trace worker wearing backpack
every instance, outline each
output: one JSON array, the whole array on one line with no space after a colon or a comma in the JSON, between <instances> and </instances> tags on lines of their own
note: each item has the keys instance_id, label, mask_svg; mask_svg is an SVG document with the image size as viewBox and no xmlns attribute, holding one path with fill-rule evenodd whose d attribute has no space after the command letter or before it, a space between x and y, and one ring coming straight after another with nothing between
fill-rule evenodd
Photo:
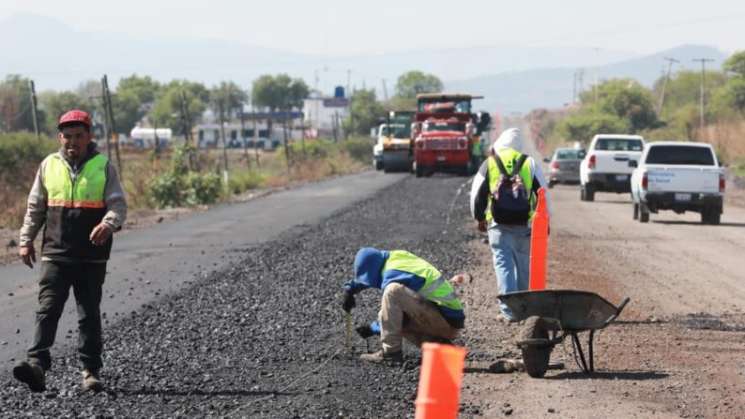
<instances>
[{"instance_id":1,"label":"worker wearing backpack","mask_svg":"<svg viewBox=\"0 0 745 419\"><path fill-rule=\"evenodd\" d=\"M480 231L487 231L490 245L492 250L494 267L498 283L499 294L527 290L529 281L530 243L531 229L530 224L536 204L538 188L547 186L540 167L533 158L522 153L522 140L520 131L514 127L504 131L493 145L489 156L482 164L472 183L471 196L471 211ZM500 304L501 316L508 321L514 321L514 316L506 304Z\"/></svg>"}]
</instances>

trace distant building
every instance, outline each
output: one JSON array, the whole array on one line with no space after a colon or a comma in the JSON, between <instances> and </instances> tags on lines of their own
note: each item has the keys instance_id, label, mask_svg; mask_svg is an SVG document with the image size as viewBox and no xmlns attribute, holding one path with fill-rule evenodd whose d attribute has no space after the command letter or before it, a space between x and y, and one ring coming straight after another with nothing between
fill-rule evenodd
<instances>
[{"instance_id":1,"label":"distant building","mask_svg":"<svg viewBox=\"0 0 745 419\"><path fill-rule=\"evenodd\" d=\"M303 111L305 124L308 128L309 137L333 137L340 132L341 123L346 119L349 114L349 100L345 95L344 87L339 86L335 88L334 97L324 97L317 91L312 92L310 96L303 101Z\"/></svg>"},{"instance_id":2,"label":"distant building","mask_svg":"<svg viewBox=\"0 0 745 419\"><path fill-rule=\"evenodd\" d=\"M230 148L241 148L245 146L251 148L258 147L264 149L274 149L284 141L285 131L285 121L287 121L287 140L300 140L303 136L303 129L302 125L303 117L303 112L243 112L243 124L241 124L239 115L231 121L224 124L226 144ZM197 142L199 148L222 147L220 122L213 121L196 125L193 129L193 135ZM272 123L272 131L269 133L269 122L270 118Z\"/></svg>"}]
</instances>

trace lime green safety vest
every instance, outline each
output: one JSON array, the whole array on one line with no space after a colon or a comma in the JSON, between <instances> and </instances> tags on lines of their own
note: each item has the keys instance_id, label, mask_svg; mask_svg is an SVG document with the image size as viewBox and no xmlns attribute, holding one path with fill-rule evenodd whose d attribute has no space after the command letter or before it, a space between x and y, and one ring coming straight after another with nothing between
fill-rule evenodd
<instances>
[{"instance_id":1,"label":"lime green safety vest","mask_svg":"<svg viewBox=\"0 0 745 419\"><path fill-rule=\"evenodd\" d=\"M463 310L463 306L457 297L452 286L441 274L438 270L426 261L407 251L401 250L391 250L382 270L396 270L410 273L416 275L425 279L425 283L417 292L423 297L439 306L442 306L454 310Z\"/></svg>"},{"instance_id":2,"label":"lime green safety vest","mask_svg":"<svg viewBox=\"0 0 745 419\"><path fill-rule=\"evenodd\" d=\"M107 158L100 153L87 161L73 183L72 176L67 165L58 154L51 155L45 166L43 177L48 199L47 206L52 207L98 209L105 208L104 194L106 182L106 172Z\"/></svg>"},{"instance_id":3,"label":"lime green safety vest","mask_svg":"<svg viewBox=\"0 0 745 419\"><path fill-rule=\"evenodd\" d=\"M494 156L490 156L487 160L488 168L488 182L490 192L488 202L486 213L486 221L491 222L493 218L491 208L493 194L497 189L501 174ZM532 191L533 185L533 174L527 159L522 166L519 173L528 194L530 204L532 209L529 214L529 220L531 220L534 214L535 203L535 196ZM507 148L498 150L497 155L501 160L507 172L512 173L514 166L522 154L514 149Z\"/></svg>"}]
</instances>

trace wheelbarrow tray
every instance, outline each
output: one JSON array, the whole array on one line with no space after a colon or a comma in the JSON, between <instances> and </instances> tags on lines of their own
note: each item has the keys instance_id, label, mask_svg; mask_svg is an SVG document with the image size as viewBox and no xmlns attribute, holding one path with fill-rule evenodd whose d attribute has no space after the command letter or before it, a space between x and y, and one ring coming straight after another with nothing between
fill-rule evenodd
<instances>
[{"instance_id":1,"label":"wheelbarrow tray","mask_svg":"<svg viewBox=\"0 0 745 419\"><path fill-rule=\"evenodd\" d=\"M560 328L567 331L579 331L601 329L605 327L616 318L625 304L625 300L618 308L602 297L592 292L576 290L541 290L539 291L523 291L499 295L498 298L511 309L516 320L521 321L533 316L554 319L559 322Z\"/></svg>"}]
</instances>

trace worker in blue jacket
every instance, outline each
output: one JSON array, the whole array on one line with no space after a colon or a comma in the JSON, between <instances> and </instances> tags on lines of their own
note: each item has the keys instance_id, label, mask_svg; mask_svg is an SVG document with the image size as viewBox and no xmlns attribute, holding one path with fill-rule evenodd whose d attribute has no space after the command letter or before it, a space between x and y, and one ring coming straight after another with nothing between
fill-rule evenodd
<instances>
[{"instance_id":1,"label":"worker in blue jacket","mask_svg":"<svg viewBox=\"0 0 745 419\"><path fill-rule=\"evenodd\" d=\"M373 248L362 248L357 252L354 263L355 277L344 285L343 309L349 313L356 305L354 294L368 288L375 288L383 290L381 305L377 322L357 329L362 336L380 333L382 350L374 353L361 355L361 360L379 363L389 361L398 362L402 361L402 337L419 346L425 341L448 342L456 337L460 329L464 327L465 317L462 304L456 296L451 281L460 281L468 274L459 274L448 282L439 271L428 262L407 251L401 250L386 251Z\"/></svg>"}]
</instances>

